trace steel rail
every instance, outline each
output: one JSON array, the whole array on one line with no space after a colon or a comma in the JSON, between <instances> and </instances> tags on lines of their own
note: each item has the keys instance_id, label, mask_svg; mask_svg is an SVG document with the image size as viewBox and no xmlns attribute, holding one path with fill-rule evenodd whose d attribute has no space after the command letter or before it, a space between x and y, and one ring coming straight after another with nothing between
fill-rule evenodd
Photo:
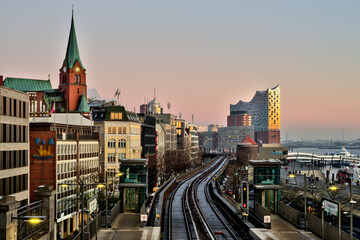
<instances>
[{"instance_id":1,"label":"steel rail","mask_svg":"<svg viewBox=\"0 0 360 240\"><path fill-rule=\"evenodd\" d=\"M209 194L209 185L211 180L212 182L213 177L211 177L207 182L204 187L205 189L205 194L207 201L219 219L225 227L226 229L234 239L235 239L239 238L237 236L228 225L225 221L222 216L216 208L212 202L210 197Z\"/></svg>"}]
</instances>

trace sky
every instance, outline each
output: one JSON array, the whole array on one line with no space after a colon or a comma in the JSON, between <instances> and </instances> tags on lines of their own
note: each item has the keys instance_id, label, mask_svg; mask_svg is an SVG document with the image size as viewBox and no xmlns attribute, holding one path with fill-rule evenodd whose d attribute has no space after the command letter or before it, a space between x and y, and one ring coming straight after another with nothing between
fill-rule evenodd
<instances>
[{"instance_id":1,"label":"sky","mask_svg":"<svg viewBox=\"0 0 360 240\"><path fill-rule=\"evenodd\" d=\"M75 26L82 63L86 69L88 88L96 89L100 96L108 99L112 98L118 86L121 90L121 104L130 110L139 111L139 105L153 99L155 86L157 100L161 102L164 112L170 112L190 121L193 113L195 123L200 125L217 124L226 125L226 117L229 113L229 106L241 100L250 101L256 91L281 85L281 136L284 141L288 133L289 139L341 139L343 128L345 141L360 138L360 77L360 1L318 0L284 1L198 0L159 1L155 0L117 1L48 1L44 0L24 1L0 1L0 76L47 79L49 73L54 89L58 84L60 68L64 59L70 27L72 5L74 5ZM172 109L166 108L169 101Z\"/></svg>"}]
</instances>

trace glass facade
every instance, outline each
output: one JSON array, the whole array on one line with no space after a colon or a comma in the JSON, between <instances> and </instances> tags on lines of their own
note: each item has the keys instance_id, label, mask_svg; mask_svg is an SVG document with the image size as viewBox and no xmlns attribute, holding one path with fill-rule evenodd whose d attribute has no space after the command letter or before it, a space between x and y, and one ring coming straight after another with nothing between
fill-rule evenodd
<instances>
[{"instance_id":1,"label":"glass facade","mask_svg":"<svg viewBox=\"0 0 360 240\"><path fill-rule=\"evenodd\" d=\"M127 165L121 164L120 167L120 172L124 174L120 177L120 183L141 183L146 184L146 175L147 169L146 165Z\"/></svg>"},{"instance_id":2,"label":"glass facade","mask_svg":"<svg viewBox=\"0 0 360 240\"><path fill-rule=\"evenodd\" d=\"M120 193L122 204L122 211L126 212L130 211L131 212L140 212L141 207L145 201L147 196L146 189L147 181L147 166L144 164L128 164L120 163L120 171L123 175L120 178L120 186L125 183L125 187L120 187ZM142 185L137 185L135 184L144 184Z\"/></svg>"},{"instance_id":3,"label":"glass facade","mask_svg":"<svg viewBox=\"0 0 360 240\"><path fill-rule=\"evenodd\" d=\"M253 170L253 184L259 186L270 185L274 185L274 188L276 185L280 185L280 166L262 166L252 166ZM271 187L266 187L270 189L254 189L254 198L255 202L261 204L265 208L274 213L277 211L277 204L280 200L280 190L278 189L271 189Z\"/></svg>"},{"instance_id":4,"label":"glass facade","mask_svg":"<svg viewBox=\"0 0 360 240\"><path fill-rule=\"evenodd\" d=\"M253 178L255 186L256 185L279 185L280 183L280 168L276 166L277 167L254 167L254 173Z\"/></svg>"}]
</instances>

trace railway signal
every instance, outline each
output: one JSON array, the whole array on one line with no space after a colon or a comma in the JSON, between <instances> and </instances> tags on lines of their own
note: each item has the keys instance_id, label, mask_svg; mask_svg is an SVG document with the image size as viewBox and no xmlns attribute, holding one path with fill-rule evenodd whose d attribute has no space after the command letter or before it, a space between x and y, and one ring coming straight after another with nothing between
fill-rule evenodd
<instances>
[{"instance_id":1,"label":"railway signal","mask_svg":"<svg viewBox=\"0 0 360 240\"><path fill-rule=\"evenodd\" d=\"M241 205L244 212L248 212L249 193L248 188L248 182L244 181L241 184Z\"/></svg>"}]
</instances>

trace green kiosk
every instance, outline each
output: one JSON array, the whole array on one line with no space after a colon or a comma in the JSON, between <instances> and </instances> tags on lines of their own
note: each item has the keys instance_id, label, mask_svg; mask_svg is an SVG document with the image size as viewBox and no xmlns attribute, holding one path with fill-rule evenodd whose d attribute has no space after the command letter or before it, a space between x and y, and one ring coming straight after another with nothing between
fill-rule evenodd
<instances>
[{"instance_id":1,"label":"green kiosk","mask_svg":"<svg viewBox=\"0 0 360 240\"><path fill-rule=\"evenodd\" d=\"M269 159L271 160L249 160L248 180L252 187L254 191L254 203L255 207L258 204L272 213L277 214L278 212L278 201L280 201L280 166L281 162L278 160Z\"/></svg>"}]
</instances>

